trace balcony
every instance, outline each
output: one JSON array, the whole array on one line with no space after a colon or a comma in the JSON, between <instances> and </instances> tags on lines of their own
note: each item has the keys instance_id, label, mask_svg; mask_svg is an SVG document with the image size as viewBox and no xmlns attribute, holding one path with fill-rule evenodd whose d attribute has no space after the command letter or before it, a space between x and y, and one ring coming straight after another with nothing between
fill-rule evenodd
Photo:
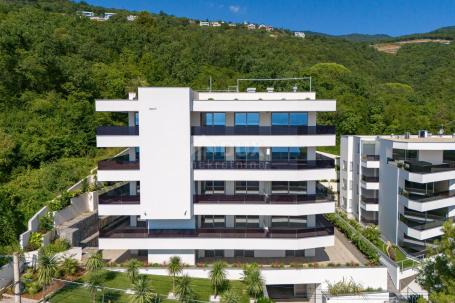
<instances>
[{"instance_id":1,"label":"balcony","mask_svg":"<svg viewBox=\"0 0 455 303\"><path fill-rule=\"evenodd\" d=\"M249 170L290 170L313 169L318 169L335 168L334 160L330 159L325 159L321 160L311 160L289 161L248 161L250 162L242 161L193 161L193 169L216 169L214 170L222 169L220 170L229 169L240 170L244 169Z\"/></svg>"},{"instance_id":2,"label":"balcony","mask_svg":"<svg viewBox=\"0 0 455 303\"><path fill-rule=\"evenodd\" d=\"M362 175L362 181L367 182L375 183L379 182L379 176L368 176Z\"/></svg>"},{"instance_id":3,"label":"balcony","mask_svg":"<svg viewBox=\"0 0 455 303\"><path fill-rule=\"evenodd\" d=\"M237 146L256 146L260 147L279 146L299 147L306 146L331 146L336 144L335 139L335 128L332 126L200 126L198 127L192 127L193 142L194 146L228 146L232 147Z\"/></svg>"},{"instance_id":4,"label":"balcony","mask_svg":"<svg viewBox=\"0 0 455 303\"><path fill-rule=\"evenodd\" d=\"M96 128L96 135L99 136L135 136L139 135L139 127L137 126L101 126Z\"/></svg>"},{"instance_id":5,"label":"balcony","mask_svg":"<svg viewBox=\"0 0 455 303\"><path fill-rule=\"evenodd\" d=\"M362 165L363 167L372 168L379 168L379 155L363 155L361 159L362 161Z\"/></svg>"},{"instance_id":6,"label":"balcony","mask_svg":"<svg viewBox=\"0 0 455 303\"><path fill-rule=\"evenodd\" d=\"M133 126L131 127L127 126L101 126L96 129L97 147L134 147L139 146L139 126Z\"/></svg>"},{"instance_id":7,"label":"balcony","mask_svg":"<svg viewBox=\"0 0 455 303\"><path fill-rule=\"evenodd\" d=\"M362 158L362 160L367 161L378 161L380 160L380 156L378 155L363 155Z\"/></svg>"},{"instance_id":8,"label":"balcony","mask_svg":"<svg viewBox=\"0 0 455 303\"><path fill-rule=\"evenodd\" d=\"M120 224L100 229L99 234L100 248L103 249L127 247L130 249L149 249L157 247L161 249L244 249L252 250L257 249L269 249L278 247L283 250L288 249L292 250L322 247L334 245L334 226L321 217L318 217L317 226L309 228L209 228L183 229L155 229L151 230L146 228L130 227ZM140 242L136 239L142 239Z\"/></svg>"},{"instance_id":9,"label":"balcony","mask_svg":"<svg viewBox=\"0 0 455 303\"><path fill-rule=\"evenodd\" d=\"M418 240L424 240L436 237L442 235L442 226L447 219L450 219L443 216L428 214L407 210L405 210L404 214L400 214L400 220L404 226L404 230L407 235Z\"/></svg>"},{"instance_id":10,"label":"balcony","mask_svg":"<svg viewBox=\"0 0 455 303\"><path fill-rule=\"evenodd\" d=\"M139 172L140 166L139 160L135 161L128 161L128 155L124 155L116 158L104 160L98 162L98 171L97 175L98 177L98 181L135 181L140 180Z\"/></svg>"},{"instance_id":11,"label":"balcony","mask_svg":"<svg viewBox=\"0 0 455 303\"><path fill-rule=\"evenodd\" d=\"M388 157L388 163L397 167L403 170L403 177L407 180L412 182L423 183L437 182L446 180L455 179L455 161L446 161L443 163L437 164L433 164L429 162L421 161L410 161L396 160Z\"/></svg>"},{"instance_id":12,"label":"balcony","mask_svg":"<svg viewBox=\"0 0 455 303\"><path fill-rule=\"evenodd\" d=\"M378 204L379 202L379 201L378 197L368 197L362 196L361 201L367 204Z\"/></svg>"},{"instance_id":13,"label":"balcony","mask_svg":"<svg viewBox=\"0 0 455 303\"><path fill-rule=\"evenodd\" d=\"M379 190L379 176L372 176L362 175L361 180L362 180L361 185L364 188L368 190Z\"/></svg>"},{"instance_id":14,"label":"balcony","mask_svg":"<svg viewBox=\"0 0 455 303\"><path fill-rule=\"evenodd\" d=\"M199 136L203 135L214 136L271 136L294 135L335 135L335 126L268 126L231 126L233 127L225 126L203 126L201 127L192 127L191 131L193 136Z\"/></svg>"},{"instance_id":15,"label":"balcony","mask_svg":"<svg viewBox=\"0 0 455 303\"><path fill-rule=\"evenodd\" d=\"M104 194L99 196L98 200L98 204L117 205L131 205L140 204L140 195L110 195Z\"/></svg>"},{"instance_id":16,"label":"balcony","mask_svg":"<svg viewBox=\"0 0 455 303\"><path fill-rule=\"evenodd\" d=\"M429 162L421 161L404 161L403 168L404 169L410 172L415 173L423 174L432 173L451 171L455 170L455 161L448 161L444 163L438 164L433 164Z\"/></svg>"},{"instance_id":17,"label":"balcony","mask_svg":"<svg viewBox=\"0 0 455 303\"><path fill-rule=\"evenodd\" d=\"M263 195L221 195L216 194L214 195L197 195L193 197L194 205L194 215L216 215L222 213L226 215L257 215L270 216L274 215L289 216L298 216L320 214L331 213L335 211L335 201L333 196L329 195L271 195L267 196Z\"/></svg>"}]
</instances>

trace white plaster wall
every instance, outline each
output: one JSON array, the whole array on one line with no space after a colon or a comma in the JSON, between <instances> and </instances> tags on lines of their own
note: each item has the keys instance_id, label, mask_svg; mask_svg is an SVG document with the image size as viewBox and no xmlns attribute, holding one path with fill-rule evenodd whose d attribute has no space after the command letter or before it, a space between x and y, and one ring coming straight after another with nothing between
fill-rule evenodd
<instances>
[{"instance_id":1,"label":"white plaster wall","mask_svg":"<svg viewBox=\"0 0 455 303\"><path fill-rule=\"evenodd\" d=\"M193 110L199 112L242 112L310 112L330 112L336 110L336 101L332 100L302 101L304 100L297 101L285 100L275 101L271 100L267 101L263 100L257 100L249 101L245 100L237 101L225 101L219 100L201 101L195 100L193 103Z\"/></svg>"},{"instance_id":2,"label":"white plaster wall","mask_svg":"<svg viewBox=\"0 0 455 303\"><path fill-rule=\"evenodd\" d=\"M441 150L420 150L418 154L419 160L422 161L431 162L429 163L438 164L443 163L443 151Z\"/></svg>"},{"instance_id":3,"label":"white plaster wall","mask_svg":"<svg viewBox=\"0 0 455 303\"><path fill-rule=\"evenodd\" d=\"M195 265L195 261L196 257L195 252L194 250L149 250L148 253L148 263L154 263L165 264L169 263L170 258L174 256L179 256L181 260L182 263L186 265Z\"/></svg>"},{"instance_id":4,"label":"white plaster wall","mask_svg":"<svg viewBox=\"0 0 455 303\"><path fill-rule=\"evenodd\" d=\"M194 92L194 100L204 100L220 102L222 100L229 100L233 101L238 100L242 102L250 100L257 101L266 101L264 100L279 101L279 102L286 101L299 100L300 102L303 100L316 100L316 92L276 92L272 93L262 92L253 93L241 92ZM195 110L193 106L193 110ZM208 100L213 99L215 100Z\"/></svg>"},{"instance_id":5,"label":"white plaster wall","mask_svg":"<svg viewBox=\"0 0 455 303\"><path fill-rule=\"evenodd\" d=\"M120 136L110 135L99 135L97 136L96 137L96 141L97 147L135 147L140 145L140 136L132 135L124 135Z\"/></svg>"},{"instance_id":6,"label":"white plaster wall","mask_svg":"<svg viewBox=\"0 0 455 303\"><path fill-rule=\"evenodd\" d=\"M289 147L300 147L311 146L315 147L320 146L333 146L336 142L336 135L300 135L266 136L241 135L233 136L224 135L220 136L210 136L202 135L192 136L193 140L193 145L202 147L203 146L225 146L236 147L234 146L257 147L284 146Z\"/></svg>"},{"instance_id":7,"label":"white plaster wall","mask_svg":"<svg viewBox=\"0 0 455 303\"><path fill-rule=\"evenodd\" d=\"M328 295L324 295L323 298L323 303L344 303L348 302L365 303L380 303L389 302L390 296L389 298L389 294L386 290L382 292L368 293L363 293L359 295L332 296Z\"/></svg>"},{"instance_id":8,"label":"white plaster wall","mask_svg":"<svg viewBox=\"0 0 455 303\"><path fill-rule=\"evenodd\" d=\"M140 108L139 103L137 100L96 100L95 107L96 105L96 111L101 112L135 112L139 111Z\"/></svg>"}]
</instances>

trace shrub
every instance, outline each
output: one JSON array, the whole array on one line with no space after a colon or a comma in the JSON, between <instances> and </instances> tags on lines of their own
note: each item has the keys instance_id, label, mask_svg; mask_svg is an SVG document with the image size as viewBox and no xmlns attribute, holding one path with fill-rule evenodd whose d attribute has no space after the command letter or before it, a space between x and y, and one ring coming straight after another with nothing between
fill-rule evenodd
<instances>
[{"instance_id":1,"label":"shrub","mask_svg":"<svg viewBox=\"0 0 455 303\"><path fill-rule=\"evenodd\" d=\"M46 251L47 252L54 254L66 251L67 250L71 247L69 243L66 239L59 238L57 239L44 248Z\"/></svg>"},{"instance_id":2,"label":"shrub","mask_svg":"<svg viewBox=\"0 0 455 303\"><path fill-rule=\"evenodd\" d=\"M256 302L257 303L273 303L274 301L272 299L264 297L260 297Z\"/></svg>"},{"instance_id":3,"label":"shrub","mask_svg":"<svg viewBox=\"0 0 455 303\"><path fill-rule=\"evenodd\" d=\"M42 237L41 233L37 232L33 232L30 237L28 245L28 250L32 251L40 248L42 244Z\"/></svg>"},{"instance_id":4,"label":"shrub","mask_svg":"<svg viewBox=\"0 0 455 303\"><path fill-rule=\"evenodd\" d=\"M53 216L51 212L49 212L43 216L39 218L39 231L43 234L53 229Z\"/></svg>"},{"instance_id":5,"label":"shrub","mask_svg":"<svg viewBox=\"0 0 455 303\"><path fill-rule=\"evenodd\" d=\"M329 282L327 282L328 286L328 290L330 294L335 296L339 295L350 294L358 294L362 292L364 290L361 284L355 283L352 279L348 281L347 282L344 278L342 281L337 282L333 284Z\"/></svg>"},{"instance_id":6,"label":"shrub","mask_svg":"<svg viewBox=\"0 0 455 303\"><path fill-rule=\"evenodd\" d=\"M79 264L78 261L72 258L68 257L69 258L66 258L61 262L60 267L61 272L66 276L71 276L77 273L78 268Z\"/></svg>"},{"instance_id":7,"label":"shrub","mask_svg":"<svg viewBox=\"0 0 455 303\"><path fill-rule=\"evenodd\" d=\"M36 281L33 281L26 287L28 294L33 295L41 291L42 290L42 286Z\"/></svg>"}]
</instances>

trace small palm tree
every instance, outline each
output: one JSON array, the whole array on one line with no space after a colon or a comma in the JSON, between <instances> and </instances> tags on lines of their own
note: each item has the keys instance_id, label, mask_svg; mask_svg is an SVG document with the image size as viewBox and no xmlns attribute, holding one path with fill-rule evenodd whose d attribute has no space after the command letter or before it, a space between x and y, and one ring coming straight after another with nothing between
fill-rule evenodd
<instances>
[{"instance_id":1,"label":"small palm tree","mask_svg":"<svg viewBox=\"0 0 455 303\"><path fill-rule=\"evenodd\" d=\"M191 287L191 280L188 275L184 275L184 276L178 278L177 281L176 286L175 293L177 296L179 301L185 303L191 302L194 298L194 293Z\"/></svg>"},{"instance_id":2,"label":"small palm tree","mask_svg":"<svg viewBox=\"0 0 455 303\"><path fill-rule=\"evenodd\" d=\"M44 250L40 249L38 253L38 258L37 279L39 284L43 286L44 291L48 285L50 285L53 279L58 273L58 259L54 254L48 253Z\"/></svg>"},{"instance_id":3,"label":"small palm tree","mask_svg":"<svg viewBox=\"0 0 455 303\"><path fill-rule=\"evenodd\" d=\"M127 268L127 275L131 282L133 284L139 275L139 269L141 266L142 265L140 261L136 259L133 258L128 261L126 266Z\"/></svg>"},{"instance_id":4,"label":"small palm tree","mask_svg":"<svg viewBox=\"0 0 455 303\"><path fill-rule=\"evenodd\" d=\"M65 274L63 275L73 275L77 272L79 264L77 260L73 259L74 258L67 257L61 262L60 267L61 271Z\"/></svg>"},{"instance_id":5,"label":"small palm tree","mask_svg":"<svg viewBox=\"0 0 455 303\"><path fill-rule=\"evenodd\" d=\"M141 275L138 275L133 282L133 286L132 288L134 292L130 299L130 303L152 303L152 302L156 303L156 298L157 296L153 293L152 289L145 276Z\"/></svg>"},{"instance_id":6,"label":"small palm tree","mask_svg":"<svg viewBox=\"0 0 455 303\"><path fill-rule=\"evenodd\" d=\"M181 273L182 273L183 269L183 265L182 265L180 257L176 256L174 256L170 258L170 261L168 265L168 271L169 273L172 277L172 281L173 285L172 290L173 294L175 294L175 284L176 276Z\"/></svg>"},{"instance_id":7,"label":"small palm tree","mask_svg":"<svg viewBox=\"0 0 455 303\"><path fill-rule=\"evenodd\" d=\"M239 303L241 299L241 298L240 294L236 291L232 289L228 289L230 290L225 291L221 297L221 303Z\"/></svg>"},{"instance_id":8,"label":"small palm tree","mask_svg":"<svg viewBox=\"0 0 455 303\"><path fill-rule=\"evenodd\" d=\"M98 272L93 272L89 274L86 284L89 290L90 294L92 298L93 303L97 302L96 301L96 296L97 292L100 288L103 281L103 279L102 275Z\"/></svg>"},{"instance_id":9,"label":"small palm tree","mask_svg":"<svg viewBox=\"0 0 455 303\"><path fill-rule=\"evenodd\" d=\"M218 295L220 289L224 286L225 286L226 280L226 269L227 265L226 263L222 261L218 261L213 264L212 269L211 269L209 274L212 286L214 290L215 294L215 299Z\"/></svg>"},{"instance_id":10,"label":"small palm tree","mask_svg":"<svg viewBox=\"0 0 455 303\"><path fill-rule=\"evenodd\" d=\"M246 285L246 289L249 295L255 299L255 302L263 293L263 284L264 282L260 272L259 267L255 264L251 264L244 269L244 274L243 281Z\"/></svg>"},{"instance_id":11,"label":"small palm tree","mask_svg":"<svg viewBox=\"0 0 455 303\"><path fill-rule=\"evenodd\" d=\"M86 263L86 267L89 272L96 272L100 270L104 267L104 263L101 252L99 251L94 254L93 254L87 259Z\"/></svg>"}]
</instances>

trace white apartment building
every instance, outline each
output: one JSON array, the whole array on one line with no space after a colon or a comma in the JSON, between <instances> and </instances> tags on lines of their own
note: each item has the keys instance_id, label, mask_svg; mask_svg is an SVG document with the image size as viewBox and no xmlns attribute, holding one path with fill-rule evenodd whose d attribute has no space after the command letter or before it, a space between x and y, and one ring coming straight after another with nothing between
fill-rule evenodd
<instances>
[{"instance_id":1,"label":"white apartment building","mask_svg":"<svg viewBox=\"0 0 455 303\"><path fill-rule=\"evenodd\" d=\"M382 234L384 238L403 247L412 253L419 254L423 252L427 246L442 235L441 225L447 220L453 220L455 213L455 135L432 135L420 130L419 135L387 136L343 136L341 140L340 205L349 213L364 222L377 221Z\"/></svg>"},{"instance_id":2,"label":"white apartment building","mask_svg":"<svg viewBox=\"0 0 455 303\"><path fill-rule=\"evenodd\" d=\"M317 154L317 146L335 146L335 127L316 125L317 112L332 112L336 110L336 100L316 100L315 92L257 92L253 93L233 92L197 92L187 88L165 88L145 87L138 89L137 97L129 100L97 100L96 107L97 112L122 112L128 115L128 126L105 126L97 129L97 147L128 147L128 152L119 157L98 162L98 181L121 182L127 184L99 197L100 232L99 249L127 249L148 256L149 263L164 263L173 255L181 256L183 262L190 265L202 258L219 258L313 256L318 249L334 245L334 227L321 216L335 211L335 201L317 181L336 179L334 160Z\"/></svg>"}]
</instances>

